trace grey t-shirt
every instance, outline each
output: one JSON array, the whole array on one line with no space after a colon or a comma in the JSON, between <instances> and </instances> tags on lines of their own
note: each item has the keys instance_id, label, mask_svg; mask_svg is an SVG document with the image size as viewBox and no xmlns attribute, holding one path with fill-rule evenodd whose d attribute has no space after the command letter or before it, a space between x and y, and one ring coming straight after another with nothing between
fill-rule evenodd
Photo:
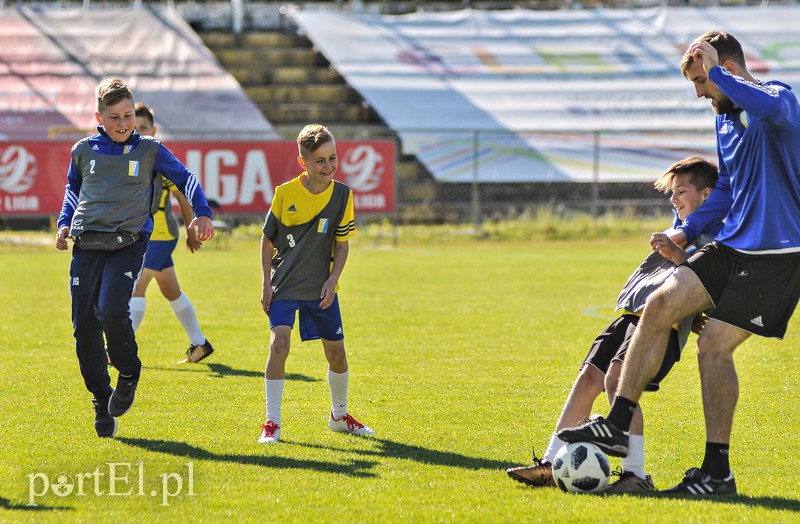
<instances>
[{"instance_id":1,"label":"grey t-shirt","mask_svg":"<svg viewBox=\"0 0 800 524\"><path fill-rule=\"evenodd\" d=\"M677 266L673 263L656 252L653 252L643 261L631 275L619 295L617 303L617 310L622 310L632 313L638 313L644 308L647 298L673 273ZM680 349L682 349L687 341L692 327L693 317L687 317L681 321L678 328ZM686 252L690 253L711 242L714 237L707 235L703 235L692 242Z\"/></svg>"},{"instance_id":2,"label":"grey t-shirt","mask_svg":"<svg viewBox=\"0 0 800 524\"><path fill-rule=\"evenodd\" d=\"M268 213L263 230L264 235L272 242L278 252L272 260L271 281L273 292L272 301L288 299L307 301L318 300L323 285L329 276L336 230L346 211L350 190L349 186L334 180L334 187L329 201L318 215L306 223L290 226L283 225L272 213Z\"/></svg>"}]
</instances>

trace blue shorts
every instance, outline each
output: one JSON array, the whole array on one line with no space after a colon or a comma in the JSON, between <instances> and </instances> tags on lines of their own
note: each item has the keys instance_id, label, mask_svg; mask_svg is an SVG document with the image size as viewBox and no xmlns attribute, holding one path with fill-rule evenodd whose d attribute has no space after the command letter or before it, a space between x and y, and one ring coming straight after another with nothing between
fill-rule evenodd
<instances>
[{"instance_id":1,"label":"blue shorts","mask_svg":"<svg viewBox=\"0 0 800 524\"><path fill-rule=\"evenodd\" d=\"M178 239L165 241L149 241L144 263L144 268L155 271L159 271L175 266L171 256L177 245Z\"/></svg>"},{"instance_id":2,"label":"blue shorts","mask_svg":"<svg viewBox=\"0 0 800 524\"><path fill-rule=\"evenodd\" d=\"M323 310L319 306L321 299L311 301L279 300L271 303L269 313L270 329L282 325L294 328L295 315L299 310L299 328L302 341L321 339L336 341L344 339L341 315L338 300L338 295L336 295L332 304L328 308Z\"/></svg>"}]
</instances>

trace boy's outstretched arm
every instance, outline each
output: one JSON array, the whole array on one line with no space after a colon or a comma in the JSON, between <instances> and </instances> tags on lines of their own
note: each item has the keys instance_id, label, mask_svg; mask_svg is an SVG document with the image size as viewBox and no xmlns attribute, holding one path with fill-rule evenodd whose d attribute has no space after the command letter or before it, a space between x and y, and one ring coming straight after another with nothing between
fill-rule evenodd
<instances>
[{"instance_id":1,"label":"boy's outstretched arm","mask_svg":"<svg viewBox=\"0 0 800 524\"><path fill-rule=\"evenodd\" d=\"M214 235L213 220L208 216L196 216L189 225L190 228L196 228L196 238L201 241L210 240Z\"/></svg>"},{"instance_id":2,"label":"boy's outstretched arm","mask_svg":"<svg viewBox=\"0 0 800 524\"><path fill-rule=\"evenodd\" d=\"M198 240L194 228L189 227L194 218L194 213L191 204L182 193L176 191L172 193L178 202L180 210L187 232L186 244L188 249L193 253L202 247L202 242ZM166 205L170 205L169 201Z\"/></svg>"}]
</instances>

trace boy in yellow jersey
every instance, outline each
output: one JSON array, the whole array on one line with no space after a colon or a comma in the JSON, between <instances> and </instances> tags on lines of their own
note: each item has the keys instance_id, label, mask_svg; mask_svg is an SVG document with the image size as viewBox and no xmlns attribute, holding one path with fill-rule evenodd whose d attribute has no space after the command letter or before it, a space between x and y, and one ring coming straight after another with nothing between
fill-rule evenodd
<instances>
[{"instance_id":1,"label":"boy in yellow jersey","mask_svg":"<svg viewBox=\"0 0 800 524\"><path fill-rule=\"evenodd\" d=\"M198 362L211 354L214 349L201 330L192 302L180 288L171 256L178 242L179 236L179 228L173 213L170 195L176 196L184 223L189 225L194 217L191 205L173 183L160 175L155 187L157 196L154 200L153 218L154 224L144 263L144 269L137 282L130 304L130 313L133 329L137 331L143 319L146 307L146 289L154 277L162 294L169 302L172 309L188 336L190 345L185 358L181 363ZM138 133L144 136L156 136L157 128L154 124L154 115L152 109L138 102L135 109L135 126ZM202 246L193 228L186 228L187 236L186 243L189 250L194 253Z\"/></svg>"},{"instance_id":2,"label":"boy in yellow jersey","mask_svg":"<svg viewBox=\"0 0 800 524\"><path fill-rule=\"evenodd\" d=\"M374 431L359 422L349 414L347 407L348 371L341 316L337 296L338 282L345 265L349 250L348 238L355 234L353 192L348 186L333 179L338 166L335 141L328 129L318 123L303 127L297 138L299 153L297 161L304 170L299 176L277 187L263 230L261 245L262 287L261 304L270 321L270 348L265 370L266 416L258 442L266 444L276 443L280 440L282 394L284 386L285 364L289 352L291 334L298 311L301 341L321 339L328 366L328 378L332 407L329 418L329 427L333 431L358 435L374 435Z\"/></svg>"}]
</instances>

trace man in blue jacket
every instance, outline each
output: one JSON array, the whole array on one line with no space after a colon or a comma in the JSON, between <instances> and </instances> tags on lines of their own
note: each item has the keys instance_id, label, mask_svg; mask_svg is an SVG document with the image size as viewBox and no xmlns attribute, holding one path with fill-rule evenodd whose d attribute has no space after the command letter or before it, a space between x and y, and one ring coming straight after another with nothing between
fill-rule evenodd
<instances>
[{"instance_id":1,"label":"man in blue jacket","mask_svg":"<svg viewBox=\"0 0 800 524\"><path fill-rule=\"evenodd\" d=\"M694 84L697 96L709 99L715 112L720 178L708 201L681 226L680 240L690 239L707 224L725 215L726 223L714 242L701 249L650 297L625 360L620 388L607 418L597 416L581 426L564 430L557 436L566 442L588 441L596 444L610 455L627 456L629 424L647 380L658 370L671 324L700 310L709 312L709 322L697 341L706 427L706 448L702 467L688 470L682 482L667 492L690 495L736 494L736 486L729 462L729 445L734 411L738 397L738 382L732 354L751 334L782 339L800 295L800 104L789 86L777 81L758 81L747 69L741 45L731 34L712 30L694 40L684 55L680 66L685 77ZM664 248L658 241L651 242L655 251Z\"/></svg>"}]
</instances>

